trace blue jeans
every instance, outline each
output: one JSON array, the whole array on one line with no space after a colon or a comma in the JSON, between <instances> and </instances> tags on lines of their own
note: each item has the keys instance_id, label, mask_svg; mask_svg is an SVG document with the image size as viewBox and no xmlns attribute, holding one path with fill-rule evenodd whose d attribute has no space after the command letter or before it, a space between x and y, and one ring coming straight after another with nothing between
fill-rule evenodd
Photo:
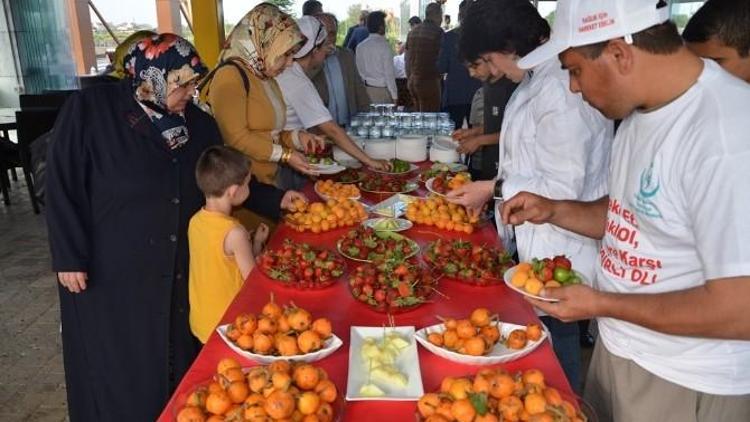
<instances>
[{"instance_id":1,"label":"blue jeans","mask_svg":"<svg viewBox=\"0 0 750 422\"><path fill-rule=\"evenodd\" d=\"M579 327L577 322L565 323L555 318L548 316L541 316L540 318L547 327L552 337L553 348L557 357L558 358L571 386L576 394L581 394L581 350L579 336Z\"/></svg>"}]
</instances>

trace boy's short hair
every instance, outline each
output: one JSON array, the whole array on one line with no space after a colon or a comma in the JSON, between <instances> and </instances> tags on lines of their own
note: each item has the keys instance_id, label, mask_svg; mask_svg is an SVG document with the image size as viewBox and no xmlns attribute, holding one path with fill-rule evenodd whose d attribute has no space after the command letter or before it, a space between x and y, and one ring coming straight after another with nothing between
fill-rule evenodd
<instances>
[{"instance_id":1,"label":"boy's short hair","mask_svg":"<svg viewBox=\"0 0 750 422\"><path fill-rule=\"evenodd\" d=\"M195 173L198 186L205 196L210 197L220 197L231 185L242 185L250 172L250 164L248 159L240 152L232 147L221 145L215 145L206 149L201 155L198 160Z\"/></svg>"},{"instance_id":2,"label":"boy's short hair","mask_svg":"<svg viewBox=\"0 0 750 422\"><path fill-rule=\"evenodd\" d=\"M369 33L378 33L381 27L385 27L385 18L386 16L384 12L380 11L374 11L368 15L366 23Z\"/></svg>"},{"instance_id":3,"label":"boy's short hair","mask_svg":"<svg viewBox=\"0 0 750 422\"><path fill-rule=\"evenodd\" d=\"M522 57L526 55L542 44L542 40L549 38L551 30L549 25L529 0L477 0L468 7L462 25L462 30L459 45L460 54L464 60L472 62L483 54L492 52L515 53Z\"/></svg>"},{"instance_id":4,"label":"boy's short hair","mask_svg":"<svg viewBox=\"0 0 750 422\"><path fill-rule=\"evenodd\" d=\"M725 45L735 49L741 57L747 57L750 53L750 2L746 1L726 0L709 0L692 16L682 34L685 41L701 43L707 41L714 36Z\"/></svg>"}]
</instances>

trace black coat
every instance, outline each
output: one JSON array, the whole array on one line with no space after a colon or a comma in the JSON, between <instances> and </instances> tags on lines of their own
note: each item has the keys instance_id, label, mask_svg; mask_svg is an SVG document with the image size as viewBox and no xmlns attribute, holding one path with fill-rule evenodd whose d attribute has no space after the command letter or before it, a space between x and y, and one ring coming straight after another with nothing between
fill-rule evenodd
<instances>
[{"instance_id":1,"label":"black coat","mask_svg":"<svg viewBox=\"0 0 750 422\"><path fill-rule=\"evenodd\" d=\"M69 412L72 421L146 421L155 419L195 357L197 348L188 323L188 251L187 228L189 220L205 201L195 182L194 169L199 155L208 146L221 143L220 133L212 117L190 104L185 112L190 141L175 151L168 150L163 139L133 97L128 80L122 83L92 87L72 96L62 110L56 124L48 158L47 201L47 222L54 271L83 271L88 273L88 288L78 295L60 287L61 314ZM261 188L252 187L252 196L265 206L264 215L278 215L280 192L265 186Z\"/></svg>"}]
</instances>

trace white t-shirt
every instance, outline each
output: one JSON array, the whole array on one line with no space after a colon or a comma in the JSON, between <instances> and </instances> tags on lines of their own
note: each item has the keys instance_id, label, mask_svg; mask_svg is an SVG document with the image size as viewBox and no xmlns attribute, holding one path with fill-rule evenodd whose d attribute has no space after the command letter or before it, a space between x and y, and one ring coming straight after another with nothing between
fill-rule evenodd
<instances>
[{"instance_id":1,"label":"white t-shirt","mask_svg":"<svg viewBox=\"0 0 750 422\"><path fill-rule=\"evenodd\" d=\"M750 101L750 86L728 74L712 61L704 61L705 68L695 85L671 103L648 113L634 113L623 121L614 141L610 177L610 203L597 273L597 288L608 292L649 294L676 291L703 285L711 279L750 275L750 164L750 121L747 112ZM626 322L609 318L599 318L601 340L610 352L634 362L657 376L687 388L711 394L734 395L750 393L750 341L733 341L668 335ZM708 313L712 309L695 309L695 313Z\"/></svg>"},{"instance_id":2,"label":"white t-shirt","mask_svg":"<svg viewBox=\"0 0 750 422\"><path fill-rule=\"evenodd\" d=\"M524 79L513 93L505 109L499 144L499 174L503 179L503 197L509 199L523 190L549 198L588 201L599 199L607 194L608 162L613 138L614 123L585 102L581 95L570 92L568 72L562 69L559 59L555 57L535 67ZM549 224L538 225L527 223L515 228L517 250L520 261L530 261L533 257L541 258L564 254L570 257L574 267L592 283L594 276L599 246L598 242Z\"/></svg>"},{"instance_id":3,"label":"white t-shirt","mask_svg":"<svg viewBox=\"0 0 750 422\"><path fill-rule=\"evenodd\" d=\"M288 68L278 76L276 78L282 92L286 105L286 119L285 130L302 129L308 129L334 119L320 97L318 92L300 65L295 61L292 66Z\"/></svg>"}]
</instances>

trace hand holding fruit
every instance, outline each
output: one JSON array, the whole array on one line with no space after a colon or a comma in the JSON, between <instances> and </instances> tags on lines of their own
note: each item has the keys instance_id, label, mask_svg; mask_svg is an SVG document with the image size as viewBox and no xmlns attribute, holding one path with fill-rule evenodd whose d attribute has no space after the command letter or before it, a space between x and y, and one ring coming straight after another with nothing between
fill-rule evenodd
<instances>
[{"instance_id":1,"label":"hand holding fruit","mask_svg":"<svg viewBox=\"0 0 750 422\"><path fill-rule=\"evenodd\" d=\"M460 154L472 154L482 147L481 139L477 137L472 137L470 138L465 138L460 141L460 145L458 146L457 151Z\"/></svg>"},{"instance_id":2,"label":"hand holding fruit","mask_svg":"<svg viewBox=\"0 0 750 422\"><path fill-rule=\"evenodd\" d=\"M371 159L371 158L366 162L365 163L369 168L381 171L390 171L391 169L391 165L389 161L387 160L381 160Z\"/></svg>"},{"instance_id":3,"label":"hand holding fruit","mask_svg":"<svg viewBox=\"0 0 750 422\"><path fill-rule=\"evenodd\" d=\"M547 302L527 297L524 298L533 305L551 316L566 322L588 319L603 315L599 310L605 294L583 284L575 284L569 286L547 289L541 289L540 296L560 300L557 302Z\"/></svg>"},{"instance_id":4,"label":"hand holding fruit","mask_svg":"<svg viewBox=\"0 0 750 422\"><path fill-rule=\"evenodd\" d=\"M296 211L300 206L304 207L304 206L308 201L307 197L303 194L299 192L292 190L287 190L283 196L280 204L280 208L284 210L291 211Z\"/></svg>"},{"instance_id":5,"label":"hand holding fruit","mask_svg":"<svg viewBox=\"0 0 750 422\"><path fill-rule=\"evenodd\" d=\"M299 139L304 149L305 153L310 154L321 152L325 149L325 138L315 135L309 133L304 131L299 131Z\"/></svg>"},{"instance_id":6,"label":"hand holding fruit","mask_svg":"<svg viewBox=\"0 0 750 422\"><path fill-rule=\"evenodd\" d=\"M311 175L317 175L318 173L310 164L305 156L298 151L292 151L291 155L287 163L291 167L300 172L304 174Z\"/></svg>"},{"instance_id":7,"label":"hand holding fruit","mask_svg":"<svg viewBox=\"0 0 750 422\"><path fill-rule=\"evenodd\" d=\"M554 207L555 201L527 192L521 192L504 202L502 209L502 220L504 224L520 225L527 221L536 224L542 224L550 222L554 215Z\"/></svg>"},{"instance_id":8,"label":"hand holding fruit","mask_svg":"<svg viewBox=\"0 0 750 422\"><path fill-rule=\"evenodd\" d=\"M447 200L450 202L462 205L468 209L472 209L475 210L480 209L485 205L487 201L491 199L494 187L494 182L490 180L491 181L479 181L466 184L450 192L446 196Z\"/></svg>"}]
</instances>

